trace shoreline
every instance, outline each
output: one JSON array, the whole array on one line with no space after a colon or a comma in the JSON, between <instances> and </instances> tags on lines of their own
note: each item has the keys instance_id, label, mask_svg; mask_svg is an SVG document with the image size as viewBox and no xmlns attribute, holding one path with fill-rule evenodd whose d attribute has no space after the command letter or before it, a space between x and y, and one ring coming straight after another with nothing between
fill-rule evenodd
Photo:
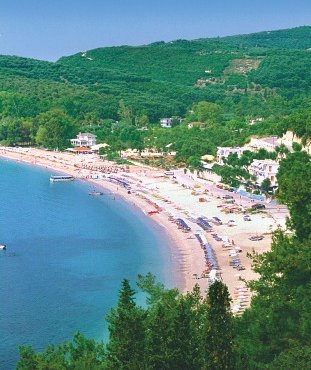
<instances>
[{"instance_id":1,"label":"shoreline","mask_svg":"<svg viewBox=\"0 0 311 370\"><path fill-rule=\"evenodd\" d=\"M207 290L208 284L207 272L211 270L204 250L195 236L201 235L214 252L219 267L217 273L228 287L233 303L233 311L238 314L250 304L251 293L246 287L245 281L257 279L258 275L252 271L252 262L247 256L253 252L262 253L271 249L271 233L279 227L284 228L288 212L285 206L266 203L264 211L251 213L250 220L245 220L244 216L252 206L254 201L241 195L218 188L215 183L202 180L189 173L185 174L182 169L174 171L174 176L165 176L162 170L136 165L124 166L101 160L96 154L78 155L32 148L12 148L0 147L0 157L35 165L71 175L80 180L86 181L94 187L100 187L120 197L125 202L138 208L146 217L150 218L164 231L168 238L170 249L169 253L175 265L172 273L182 294L191 291L197 283L203 295ZM181 217L190 227L190 232L183 231L170 221ZM212 231L202 231L197 222L198 217L203 217L211 223ZM257 241L251 241L253 236L263 236ZM125 189L124 184L128 184L131 190ZM215 222L214 218L220 219L221 223ZM239 270L238 265L244 267ZM230 246L224 246L228 242Z\"/></svg>"},{"instance_id":2,"label":"shoreline","mask_svg":"<svg viewBox=\"0 0 311 370\"><path fill-rule=\"evenodd\" d=\"M87 176L79 176L77 168L70 163L65 164L38 157L28 152L24 153L9 150L0 146L0 158L11 160L34 166L41 167L62 174L66 174L74 176L78 181L82 181L97 187L100 190L107 191L119 198L119 201L125 202L129 207L134 207L141 212L143 216L149 218L155 224L154 226L164 231L169 247L170 262L168 261L169 268L172 269L170 274L166 270L165 274L171 276L171 284L183 293L191 291L194 285L192 277L191 263L190 259L191 255L191 251L189 251L189 245L178 230L171 227L171 224L164 215L160 213L149 216L147 213L150 207L148 203L134 194L128 195L127 190L111 182L94 178ZM64 153L51 152L37 149L34 149L39 153L40 151L42 155L49 153L55 155ZM196 241L191 240L192 244Z\"/></svg>"}]
</instances>

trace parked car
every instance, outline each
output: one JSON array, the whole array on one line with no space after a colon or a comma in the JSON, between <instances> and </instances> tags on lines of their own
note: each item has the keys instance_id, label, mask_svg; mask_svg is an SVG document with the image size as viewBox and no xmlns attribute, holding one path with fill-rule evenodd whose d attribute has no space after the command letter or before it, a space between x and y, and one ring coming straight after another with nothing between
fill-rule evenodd
<instances>
[{"instance_id":1,"label":"parked car","mask_svg":"<svg viewBox=\"0 0 311 370\"><path fill-rule=\"evenodd\" d=\"M259 241L264 239L264 236L260 235L257 235L249 237L249 240L254 241Z\"/></svg>"},{"instance_id":2,"label":"parked car","mask_svg":"<svg viewBox=\"0 0 311 370\"><path fill-rule=\"evenodd\" d=\"M225 194L227 195L222 196L222 199L233 199L235 198L231 195Z\"/></svg>"},{"instance_id":3,"label":"parked car","mask_svg":"<svg viewBox=\"0 0 311 370\"><path fill-rule=\"evenodd\" d=\"M256 209L265 209L266 208L264 204L256 203L257 204L253 204L251 207L251 208Z\"/></svg>"}]
</instances>

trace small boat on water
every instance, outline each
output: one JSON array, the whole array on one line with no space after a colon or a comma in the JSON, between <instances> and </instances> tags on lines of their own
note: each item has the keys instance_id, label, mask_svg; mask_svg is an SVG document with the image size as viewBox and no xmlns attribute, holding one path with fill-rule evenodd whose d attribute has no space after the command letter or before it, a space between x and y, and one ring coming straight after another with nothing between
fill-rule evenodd
<instances>
[{"instance_id":1,"label":"small boat on water","mask_svg":"<svg viewBox=\"0 0 311 370\"><path fill-rule=\"evenodd\" d=\"M2 250L6 250L7 248L5 244L0 244L0 252Z\"/></svg>"},{"instance_id":2,"label":"small boat on water","mask_svg":"<svg viewBox=\"0 0 311 370\"><path fill-rule=\"evenodd\" d=\"M70 175L51 175L50 180L52 182L56 182L73 181L74 179L74 177Z\"/></svg>"},{"instance_id":3,"label":"small boat on water","mask_svg":"<svg viewBox=\"0 0 311 370\"><path fill-rule=\"evenodd\" d=\"M94 191L89 192L89 195L94 196L99 196L105 194L103 192L92 190Z\"/></svg>"}]
</instances>

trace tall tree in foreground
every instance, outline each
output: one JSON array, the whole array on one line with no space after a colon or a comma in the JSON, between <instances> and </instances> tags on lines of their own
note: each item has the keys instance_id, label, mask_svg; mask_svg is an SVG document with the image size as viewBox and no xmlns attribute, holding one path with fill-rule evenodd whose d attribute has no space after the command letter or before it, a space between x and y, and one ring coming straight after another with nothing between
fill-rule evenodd
<instances>
[{"instance_id":1,"label":"tall tree in foreground","mask_svg":"<svg viewBox=\"0 0 311 370\"><path fill-rule=\"evenodd\" d=\"M233 361L233 341L234 337L233 326L233 319L230 307L230 299L227 286L220 281L216 281L210 286L207 299L207 303L206 332L204 336L205 340L203 341L205 362L205 369L214 370L226 370L234 368Z\"/></svg>"},{"instance_id":2,"label":"tall tree in foreground","mask_svg":"<svg viewBox=\"0 0 311 370\"><path fill-rule=\"evenodd\" d=\"M134 296L135 292L131 287L128 280L124 279L122 282L122 286L119 295L119 299L117 307L111 311L107 318L109 331L110 335L109 342L107 346L107 359L108 369L113 370L135 370L144 369L144 347L145 343L144 322L145 314L143 309L137 307Z\"/></svg>"},{"instance_id":3,"label":"tall tree in foreground","mask_svg":"<svg viewBox=\"0 0 311 370\"><path fill-rule=\"evenodd\" d=\"M165 289L163 285L156 282L154 276L148 274L144 277L139 275L138 285L147 295L147 302L148 306L147 310L146 331L146 364L145 362L146 369L155 370L161 369L166 370L177 369L178 364L176 364L176 351L177 347L176 338L176 333L174 324L178 313L178 303L180 299L180 293L174 289Z\"/></svg>"},{"instance_id":4,"label":"tall tree in foreground","mask_svg":"<svg viewBox=\"0 0 311 370\"><path fill-rule=\"evenodd\" d=\"M202 300L199 288L196 286L194 290L184 295L180 294L176 289L165 289L163 285L155 282L154 278L150 273L145 277L140 277L138 283L139 287L147 294L147 300L148 306L147 310L146 331L146 352L145 350L146 363L145 368L149 370L193 370L200 369L202 366L200 347L200 331L202 319L200 308L202 303Z\"/></svg>"}]
</instances>

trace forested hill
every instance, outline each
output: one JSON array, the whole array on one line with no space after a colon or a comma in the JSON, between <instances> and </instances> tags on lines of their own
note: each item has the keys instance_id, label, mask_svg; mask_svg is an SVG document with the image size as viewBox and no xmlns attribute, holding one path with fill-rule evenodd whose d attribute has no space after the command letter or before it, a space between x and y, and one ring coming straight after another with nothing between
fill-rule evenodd
<instances>
[{"instance_id":1,"label":"forested hill","mask_svg":"<svg viewBox=\"0 0 311 370\"><path fill-rule=\"evenodd\" d=\"M311 65L311 54L305 50L311 47L311 27L302 27L293 29L214 39L203 39L191 41L181 40L167 43L161 42L139 47L126 46L97 49L62 58L56 63L51 63L22 58L2 56L0 60L0 87L2 91L11 91L25 95L25 84L28 91L27 98L36 95L39 104L36 111L43 111L40 103L49 104L45 101L48 96L58 98L53 91L57 91L71 101L73 106L81 103L82 87L86 88L96 102L100 101L102 108L94 110L100 118L117 118L118 101L123 98L137 113L145 112L153 121L164 115L177 115L184 114L189 105L200 100L220 101L229 96L243 94L245 89L260 91L265 88L278 88L289 94L310 91L311 79L309 72ZM67 112L70 114L83 115L94 108L83 102L80 112ZM65 103L59 102L62 108L68 109Z\"/></svg>"},{"instance_id":2,"label":"forested hill","mask_svg":"<svg viewBox=\"0 0 311 370\"><path fill-rule=\"evenodd\" d=\"M55 108L62 110L79 123L85 122L91 115L93 121L109 118L119 119L118 112L121 99L129 109L135 118L146 114L150 122L157 122L160 117L185 115L194 103L204 100L220 104L231 117L237 114L241 116L265 115L267 111L266 103L272 98L279 97L283 102L274 110L283 114L286 99L307 97L311 89L311 51L311 26L291 29L220 38L202 39L190 41L178 40L171 42L160 42L138 47L123 46L96 49L62 58L54 63L10 56L0 56L0 113L2 118L34 118L39 114Z\"/></svg>"},{"instance_id":3,"label":"forested hill","mask_svg":"<svg viewBox=\"0 0 311 370\"><path fill-rule=\"evenodd\" d=\"M239 35L224 37L223 40L235 46L244 47L248 48L249 47L278 48L276 49L306 49L311 48L311 39L310 26L304 26L295 28L283 30L269 31L248 34L246 35Z\"/></svg>"}]
</instances>

